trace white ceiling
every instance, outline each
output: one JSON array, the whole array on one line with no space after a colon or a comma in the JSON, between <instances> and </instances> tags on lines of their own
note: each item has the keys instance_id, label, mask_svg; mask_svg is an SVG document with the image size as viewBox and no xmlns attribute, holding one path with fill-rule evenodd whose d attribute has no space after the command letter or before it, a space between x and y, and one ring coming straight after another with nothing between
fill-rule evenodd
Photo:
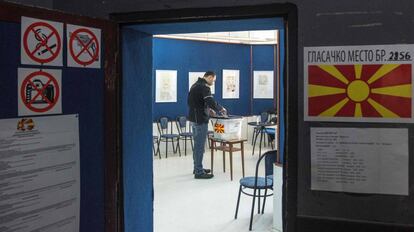
<instances>
[{"instance_id":1,"label":"white ceiling","mask_svg":"<svg viewBox=\"0 0 414 232\"><path fill-rule=\"evenodd\" d=\"M195 33L177 34L158 35L154 35L154 37L161 38L184 39L189 40L208 41L217 42L233 43L244 44L277 44L277 30L254 30L252 31L243 31L221 32Z\"/></svg>"}]
</instances>

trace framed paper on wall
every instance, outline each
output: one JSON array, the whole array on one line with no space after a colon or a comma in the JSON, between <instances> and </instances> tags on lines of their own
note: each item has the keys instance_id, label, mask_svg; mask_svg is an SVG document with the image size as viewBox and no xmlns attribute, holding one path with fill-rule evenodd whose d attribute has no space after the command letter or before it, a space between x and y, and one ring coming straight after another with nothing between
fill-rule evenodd
<instances>
[{"instance_id":1,"label":"framed paper on wall","mask_svg":"<svg viewBox=\"0 0 414 232\"><path fill-rule=\"evenodd\" d=\"M274 72L272 71L254 71L254 76L253 74L254 81L253 98L256 99L273 99L274 94L273 82L274 84Z\"/></svg>"},{"instance_id":2,"label":"framed paper on wall","mask_svg":"<svg viewBox=\"0 0 414 232\"><path fill-rule=\"evenodd\" d=\"M190 90L192 85L197 81L199 77L202 78L204 76L205 72L189 72L189 90ZM210 85L211 93L214 94L215 92L215 86L214 83L211 87Z\"/></svg>"},{"instance_id":3,"label":"framed paper on wall","mask_svg":"<svg viewBox=\"0 0 414 232\"><path fill-rule=\"evenodd\" d=\"M157 103L168 102L177 102L177 71L175 70L156 70L156 101Z\"/></svg>"},{"instance_id":4,"label":"framed paper on wall","mask_svg":"<svg viewBox=\"0 0 414 232\"><path fill-rule=\"evenodd\" d=\"M223 70L223 90L222 94L223 94L222 98L225 99L238 99L239 97L239 77L240 71L238 70Z\"/></svg>"}]
</instances>

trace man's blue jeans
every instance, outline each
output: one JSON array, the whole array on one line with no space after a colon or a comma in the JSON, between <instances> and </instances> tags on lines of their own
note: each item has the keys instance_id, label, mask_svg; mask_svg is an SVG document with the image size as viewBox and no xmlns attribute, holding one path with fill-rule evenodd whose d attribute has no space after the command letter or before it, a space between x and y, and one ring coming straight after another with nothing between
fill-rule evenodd
<instances>
[{"instance_id":1,"label":"man's blue jeans","mask_svg":"<svg viewBox=\"0 0 414 232\"><path fill-rule=\"evenodd\" d=\"M202 164L204 152L205 152L205 144L207 136L208 128L208 123L192 123L193 136L194 142L194 149L193 154L194 168L195 174L200 174L204 173Z\"/></svg>"}]
</instances>

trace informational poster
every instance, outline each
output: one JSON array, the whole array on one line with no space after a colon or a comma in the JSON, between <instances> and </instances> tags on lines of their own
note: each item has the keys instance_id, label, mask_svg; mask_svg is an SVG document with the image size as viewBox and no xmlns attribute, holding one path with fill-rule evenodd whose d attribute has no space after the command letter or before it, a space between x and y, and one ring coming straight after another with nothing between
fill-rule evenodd
<instances>
[{"instance_id":1,"label":"informational poster","mask_svg":"<svg viewBox=\"0 0 414 232\"><path fill-rule=\"evenodd\" d=\"M413 73L414 45L371 45L367 46L310 47L304 48L304 119L310 121L337 121L360 122L387 122L404 123L413 122Z\"/></svg>"},{"instance_id":2,"label":"informational poster","mask_svg":"<svg viewBox=\"0 0 414 232\"><path fill-rule=\"evenodd\" d=\"M223 70L223 81L222 90L223 90L222 94L222 98L225 99L238 99L239 97L239 70Z\"/></svg>"},{"instance_id":3,"label":"informational poster","mask_svg":"<svg viewBox=\"0 0 414 232\"><path fill-rule=\"evenodd\" d=\"M70 67L98 68L100 68L101 58L100 46L101 42L101 31L100 29L67 24L67 65Z\"/></svg>"},{"instance_id":4,"label":"informational poster","mask_svg":"<svg viewBox=\"0 0 414 232\"><path fill-rule=\"evenodd\" d=\"M18 68L18 84L17 88L18 102L18 116L34 115L55 114L62 114L61 93L62 88L61 75L61 70L51 69L42 69Z\"/></svg>"},{"instance_id":5,"label":"informational poster","mask_svg":"<svg viewBox=\"0 0 414 232\"><path fill-rule=\"evenodd\" d=\"M253 93L253 98L256 99L273 99L274 95L274 72L272 71L254 71L253 74L254 84Z\"/></svg>"},{"instance_id":6,"label":"informational poster","mask_svg":"<svg viewBox=\"0 0 414 232\"><path fill-rule=\"evenodd\" d=\"M177 71L175 70L156 70L156 76L155 74L156 82L156 102L158 103L169 102L177 102Z\"/></svg>"},{"instance_id":7,"label":"informational poster","mask_svg":"<svg viewBox=\"0 0 414 232\"><path fill-rule=\"evenodd\" d=\"M392 194L393 195L408 195L408 189L409 185L408 178L409 153L408 146L408 129L402 128L318 128L313 127L311 130L311 190L318 190L359 193Z\"/></svg>"},{"instance_id":8,"label":"informational poster","mask_svg":"<svg viewBox=\"0 0 414 232\"><path fill-rule=\"evenodd\" d=\"M24 64L42 65L55 66L62 66L63 30L63 23L26 17L21 17L21 63Z\"/></svg>"},{"instance_id":9,"label":"informational poster","mask_svg":"<svg viewBox=\"0 0 414 232\"><path fill-rule=\"evenodd\" d=\"M80 199L80 175L79 152L79 132L77 115L61 115L63 116L34 117L7 119L0 120L0 207L0 225L1 231L25 232L34 231L48 231L71 232L79 231Z\"/></svg>"},{"instance_id":10,"label":"informational poster","mask_svg":"<svg viewBox=\"0 0 414 232\"><path fill-rule=\"evenodd\" d=\"M203 77L205 73L206 72L189 72L189 90L190 90L192 85L199 79L197 78L203 78ZM212 94L216 93L215 92L215 84L211 85L213 86L209 86Z\"/></svg>"}]
</instances>

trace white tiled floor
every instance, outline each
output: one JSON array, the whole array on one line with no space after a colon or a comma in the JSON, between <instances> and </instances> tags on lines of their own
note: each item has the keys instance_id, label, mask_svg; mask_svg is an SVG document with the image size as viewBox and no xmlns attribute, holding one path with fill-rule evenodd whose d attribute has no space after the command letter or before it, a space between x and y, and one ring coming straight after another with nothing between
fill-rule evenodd
<instances>
[{"instance_id":1,"label":"white tiled floor","mask_svg":"<svg viewBox=\"0 0 414 232\"><path fill-rule=\"evenodd\" d=\"M240 204L238 215L238 219L234 219L235 210L239 185L239 180L242 176L241 165L240 152L233 153L233 181L230 181L230 173L228 152L226 155L226 172L223 173L222 153L218 151L215 153L214 168L214 179L200 180L195 179L192 173L193 169L191 147L189 146L190 152L185 156L179 157L171 154L166 160L164 154L161 160L157 158L154 159L154 190L155 194L154 207L154 232L233 232L248 231L252 198L242 194ZM273 206L272 197L267 197L265 212L263 215L258 215L256 210L253 222L253 231L272 231L273 212ZM254 169L259 155L251 156L251 146L245 142L245 168L246 176L254 175ZM207 147L203 163L205 168L210 168L210 151Z\"/></svg>"}]
</instances>

